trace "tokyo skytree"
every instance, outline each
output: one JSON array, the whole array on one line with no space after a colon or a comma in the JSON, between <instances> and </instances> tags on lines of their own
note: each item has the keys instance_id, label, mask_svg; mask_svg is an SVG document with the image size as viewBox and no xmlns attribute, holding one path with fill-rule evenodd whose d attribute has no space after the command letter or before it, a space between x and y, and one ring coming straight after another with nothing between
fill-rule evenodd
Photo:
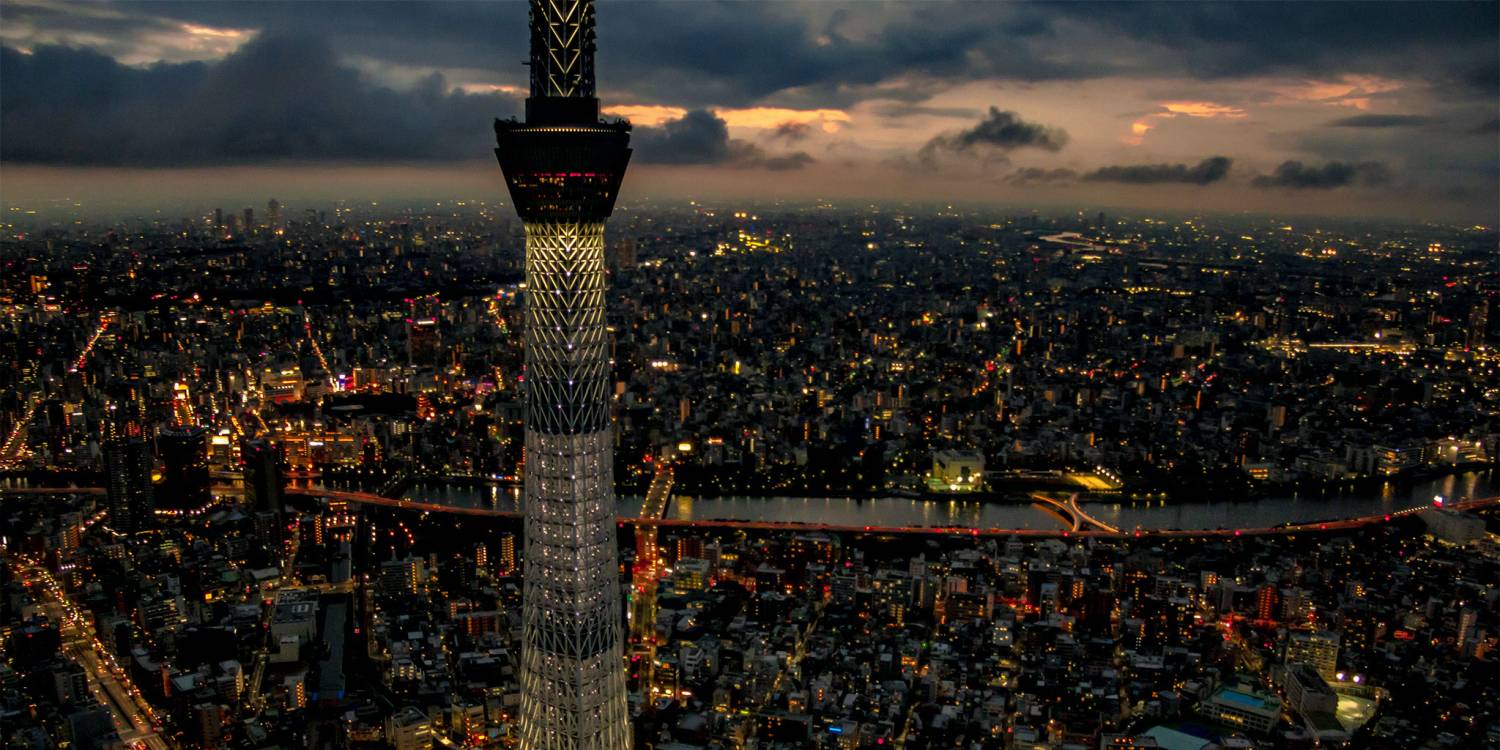
<instances>
[{"instance_id":1,"label":"tokyo skytree","mask_svg":"<svg viewBox=\"0 0 1500 750\"><path fill-rule=\"evenodd\" d=\"M620 750L631 746L622 646L623 627L618 575L609 388L610 366L605 310L604 229L631 153L628 122L601 122L594 77L595 23L593 0L532 0L530 4L530 87L524 122L496 120L496 153L516 209L525 226L525 378L526 400L524 529L525 535L520 725L521 747L527 750Z\"/></svg>"}]
</instances>

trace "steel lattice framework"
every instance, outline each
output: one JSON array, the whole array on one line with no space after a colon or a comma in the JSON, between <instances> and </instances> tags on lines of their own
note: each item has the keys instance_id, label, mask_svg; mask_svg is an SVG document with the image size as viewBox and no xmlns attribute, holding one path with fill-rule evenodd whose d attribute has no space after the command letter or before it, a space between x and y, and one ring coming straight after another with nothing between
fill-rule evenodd
<instances>
[{"instance_id":1,"label":"steel lattice framework","mask_svg":"<svg viewBox=\"0 0 1500 750\"><path fill-rule=\"evenodd\" d=\"M593 65L594 39L594 10L592 2L580 2L576 0L531 0L531 34L532 96L565 97L595 97Z\"/></svg>"},{"instance_id":2,"label":"steel lattice framework","mask_svg":"<svg viewBox=\"0 0 1500 750\"><path fill-rule=\"evenodd\" d=\"M523 750L628 750L632 743L627 704L613 481L612 431L609 398L609 342L605 316L604 223L611 211L630 154L628 123L601 123L593 87L594 15L592 0L531 0L531 89L525 122L496 122L497 155L526 234L525 382L527 405L524 526L525 538L521 671L520 743Z\"/></svg>"},{"instance_id":3,"label":"steel lattice framework","mask_svg":"<svg viewBox=\"0 0 1500 750\"><path fill-rule=\"evenodd\" d=\"M622 652L622 622L617 560L611 436L607 399L608 357L604 310L603 223L543 221L526 225L526 366L528 397L527 452L525 478L525 560L521 711L523 748L626 748L630 743Z\"/></svg>"},{"instance_id":4,"label":"steel lattice framework","mask_svg":"<svg viewBox=\"0 0 1500 750\"><path fill-rule=\"evenodd\" d=\"M589 434L609 428L607 381L609 376L608 345L604 307L605 284L603 222L536 221L526 223L526 368L528 383L528 429L549 434Z\"/></svg>"}]
</instances>

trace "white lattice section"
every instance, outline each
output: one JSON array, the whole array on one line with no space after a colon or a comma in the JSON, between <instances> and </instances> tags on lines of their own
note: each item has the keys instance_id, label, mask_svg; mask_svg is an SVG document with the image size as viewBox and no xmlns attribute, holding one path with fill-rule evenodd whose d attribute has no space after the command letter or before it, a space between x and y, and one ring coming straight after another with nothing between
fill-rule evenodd
<instances>
[{"instance_id":1,"label":"white lattice section","mask_svg":"<svg viewBox=\"0 0 1500 750\"><path fill-rule=\"evenodd\" d=\"M527 426L541 432L560 434L598 431L608 427L608 343L604 307L605 283L602 222L540 222L527 224L526 376L529 404Z\"/></svg>"},{"instance_id":2,"label":"white lattice section","mask_svg":"<svg viewBox=\"0 0 1500 750\"><path fill-rule=\"evenodd\" d=\"M631 744L625 684L607 384L609 368L604 306L603 222L538 222L527 224L526 375L528 407L525 479L525 561L522 661L521 746L526 750L626 750Z\"/></svg>"},{"instance_id":3,"label":"white lattice section","mask_svg":"<svg viewBox=\"0 0 1500 750\"><path fill-rule=\"evenodd\" d=\"M612 475L611 432L606 431L577 435L549 435L528 430L525 511L526 540L523 626L521 730L523 748L539 750L621 750L631 745L626 696Z\"/></svg>"}]
</instances>

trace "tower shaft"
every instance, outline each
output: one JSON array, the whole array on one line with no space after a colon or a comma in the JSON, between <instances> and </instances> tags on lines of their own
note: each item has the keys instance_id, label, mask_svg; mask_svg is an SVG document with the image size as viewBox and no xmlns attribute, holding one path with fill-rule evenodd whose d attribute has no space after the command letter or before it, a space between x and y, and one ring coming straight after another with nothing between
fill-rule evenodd
<instances>
[{"instance_id":1,"label":"tower shaft","mask_svg":"<svg viewBox=\"0 0 1500 750\"><path fill-rule=\"evenodd\" d=\"M608 357L604 315L603 222L528 222L527 227L526 379L528 402L526 449L521 731L523 748L558 750L615 750L629 747L613 485L612 437L607 402Z\"/></svg>"},{"instance_id":2,"label":"tower shaft","mask_svg":"<svg viewBox=\"0 0 1500 750\"><path fill-rule=\"evenodd\" d=\"M623 623L619 582L609 394L609 345L605 314L604 232L630 154L628 123L600 123L593 74L593 3L589 0L531 0L531 89L525 122L496 121L497 155L526 234L525 384L527 405L524 522L525 536L520 724L522 749L531 750L627 750L631 745L623 655Z\"/></svg>"}]
</instances>

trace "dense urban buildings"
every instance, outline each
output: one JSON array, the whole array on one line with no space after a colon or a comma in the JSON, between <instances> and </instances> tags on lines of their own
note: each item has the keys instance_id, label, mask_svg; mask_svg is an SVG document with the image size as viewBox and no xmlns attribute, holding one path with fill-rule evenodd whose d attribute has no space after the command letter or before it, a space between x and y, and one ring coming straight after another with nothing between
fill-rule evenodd
<instances>
[{"instance_id":1,"label":"dense urban buildings","mask_svg":"<svg viewBox=\"0 0 1500 750\"><path fill-rule=\"evenodd\" d=\"M1463 504L1492 494L1500 377L1495 363L1493 230L1232 218L1014 214L955 206L662 206L626 205L610 223L608 432L623 518L665 516L652 535L620 534L625 689L637 746L1135 746L1189 742L1281 747L1348 737L1361 747L1470 746L1493 736L1497 566L1494 511ZM467 202L423 209L283 207L284 225L217 226L213 217L83 228L9 227L5 243L6 432L5 539L6 721L16 737L120 737L184 747L517 745L520 741L526 535L518 512L525 468L524 227L494 207ZM190 513L195 462L169 456L201 427L211 504ZM424 357L413 361L411 320L431 320ZM1068 497L1091 518L1121 530L1073 529ZM27 488L98 487L80 495ZM654 480L665 494L641 507Z\"/></svg>"}]
</instances>

